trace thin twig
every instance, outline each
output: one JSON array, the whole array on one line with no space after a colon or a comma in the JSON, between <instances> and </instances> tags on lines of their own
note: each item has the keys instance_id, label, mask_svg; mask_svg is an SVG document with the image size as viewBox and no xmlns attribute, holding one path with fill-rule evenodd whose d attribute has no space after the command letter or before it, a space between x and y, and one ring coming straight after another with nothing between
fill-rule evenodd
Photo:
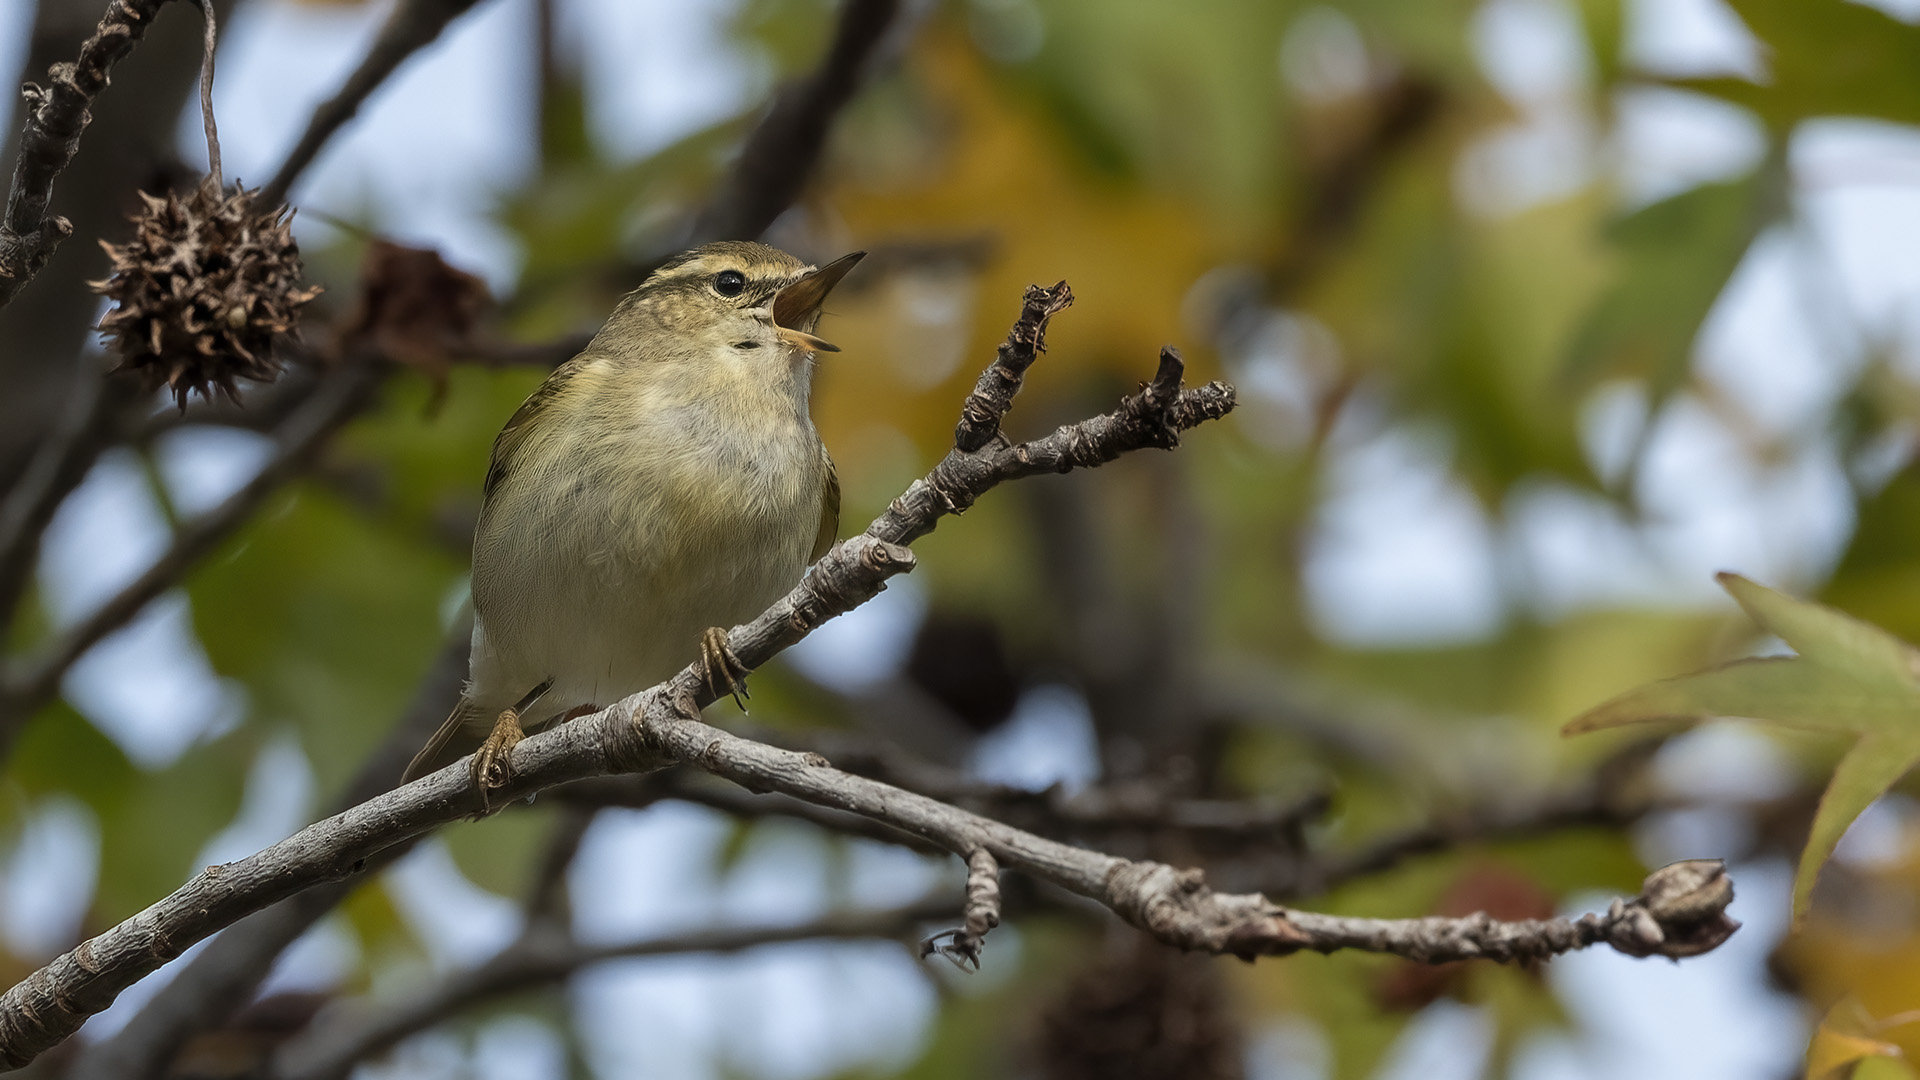
<instances>
[{"instance_id":1,"label":"thin twig","mask_svg":"<svg viewBox=\"0 0 1920 1080\"><path fill-rule=\"evenodd\" d=\"M963 926L934 935L920 943L920 954L923 959L936 954L943 955L959 967L979 970L986 935L1001 923L1001 898L998 862L988 850L979 847L965 856L968 869Z\"/></svg>"},{"instance_id":2,"label":"thin twig","mask_svg":"<svg viewBox=\"0 0 1920 1080\"><path fill-rule=\"evenodd\" d=\"M72 233L72 224L64 217L48 215L54 181L72 160L90 118L89 105L108 84L111 68L137 44L166 0L111 0L107 12L83 46L76 62L55 64L49 69L47 88L29 83L21 90L27 104L27 116L0 232L0 307L4 307L42 268L63 239Z\"/></svg>"},{"instance_id":3,"label":"thin twig","mask_svg":"<svg viewBox=\"0 0 1920 1080\"><path fill-rule=\"evenodd\" d=\"M978 450L998 434L1000 421L1011 408L1012 400L1021 388L1026 370L1045 349L1045 332L1052 317L1072 305L1073 295L1064 280L1049 288L1030 286L1026 291L1021 312L1004 342L998 347L995 360L980 376L975 388L964 403L955 434L955 446L964 451Z\"/></svg>"},{"instance_id":4,"label":"thin twig","mask_svg":"<svg viewBox=\"0 0 1920 1080\"><path fill-rule=\"evenodd\" d=\"M366 56L336 94L316 108L302 136L278 170L256 197L258 205L272 207L285 201L293 184L334 134L356 114L360 106L408 57L437 38L449 23L474 5L475 0L402 0L393 9Z\"/></svg>"},{"instance_id":5,"label":"thin twig","mask_svg":"<svg viewBox=\"0 0 1920 1080\"><path fill-rule=\"evenodd\" d=\"M775 944L809 941L901 938L944 913L943 900L930 898L898 908L877 911L837 913L809 922L781 926L710 929L630 942L596 945L536 934L527 935L477 968L455 974L400 1001L365 1004L344 1016L324 1016L312 1029L283 1048L270 1075L276 1080L343 1080L358 1063L379 1054L404 1040L488 999L552 985L589 966L615 960L678 955L734 953Z\"/></svg>"},{"instance_id":6,"label":"thin twig","mask_svg":"<svg viewBox=\"0 0 1920 1080\"><path fill-rule=\"evenodd\" d=\"M213 0L195 0L204 18L203 59L199 90L204 132L208 158L208 174L216 190L224 188L221 154L212 96L217 46L217 28Z\"/></svg>"},{"instance_id":7,"label":"thin twig","mask_svg":"<svg viewBox=\"0 0 1920 1080\"><path fill-rule=\"evenodd\" d=\"M15 667L0 686L0 758L23 722L53 695L66 671L89 649L137 615L147 604L175 585L201 559L243 527L271 496L303 470L335 431L364 408L382 373L376 365L356 362L324 380L314 396L291 416L279 435L280 450L255 477L217 507L194 519L177 532L169 548L141 575L43 650L38 658Z\"/></svg>"}]
</instances>

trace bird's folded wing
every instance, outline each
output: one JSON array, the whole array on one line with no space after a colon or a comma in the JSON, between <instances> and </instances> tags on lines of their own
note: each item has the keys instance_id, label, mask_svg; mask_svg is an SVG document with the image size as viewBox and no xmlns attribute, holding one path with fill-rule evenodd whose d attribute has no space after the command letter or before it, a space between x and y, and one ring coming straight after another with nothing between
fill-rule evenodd
<instances>
[{"instance_id":1,"label":"bird's folded wing","mask_svg":"<svg viewBox=\"0 0 1920 1080\"><path fill-rule=\"evenodd\" d=\"M822 447L822 454L825 465L824 488L820 521L809 563L817 561L830 549L836 540L841 506L841 492L836 469L830 456Z\"/></svg>"}]
</instances>

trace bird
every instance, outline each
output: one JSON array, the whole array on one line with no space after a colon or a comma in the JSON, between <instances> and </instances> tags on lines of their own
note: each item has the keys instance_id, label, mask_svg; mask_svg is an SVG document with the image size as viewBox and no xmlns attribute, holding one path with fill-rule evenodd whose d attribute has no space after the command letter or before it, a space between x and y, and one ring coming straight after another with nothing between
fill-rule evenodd
<instances>
[{"instance_id":1,"label":"bird","mask_svg":"<svg viewBox=\"0 0 1920 1080\"><path fill-rule=\"evenodd\" d=\"M827 295L865 254L858 251L817 267L756 241L720 241L669 258L623 299L582 352L554 370L509 419L493 443L472 550L470 670L458 704L402 775L409 782L450 762L449 752L479 738L469 769L482 800L513 777L510 754L532 721L567 721L653 685L698 656L710 688L743 706L745 671L728 646L724 627L751 619L794 586L836 539L841 499L836 468L811 420L809 400L817 356L841 350L814 334Z\"/></svg>"}]
</instances>

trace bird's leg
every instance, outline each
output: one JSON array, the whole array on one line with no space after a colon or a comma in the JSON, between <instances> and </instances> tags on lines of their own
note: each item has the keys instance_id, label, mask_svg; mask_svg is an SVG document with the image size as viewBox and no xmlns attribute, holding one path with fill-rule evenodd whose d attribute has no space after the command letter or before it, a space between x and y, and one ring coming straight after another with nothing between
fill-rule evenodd
<instances>
[{"instance_id":1,"label":"bird's leg","mask_svg":"<svg viewBox=\"0 0 1920 1080\"><path fill-rule=\"evenodd\" d=\"M748 710L743 699L751 698L744 682L748 670L731 649L726 630L720 627L711 627L702 634L700 646L706 685L716 698L729 694L744 715Z\"/></svg>"},{"instance_id":2,"label":"bird's leg","mask_svg":"<svg viewBox=\"0 0 1920 1080\"><path fill-rule=\"evenodd\" d=\"M492 732L473 755L471 769L474 787L480 794L484 814L490 807L489 791L504 786L512 779L513 771L510 760L511 751L524 737L518 709L509 707L498 715Z\"/></svg>"},{"instance_id":3,"label":"bird's leg","mask_svg":"<svg viewBox=\"0 0 1920 1080\"><path fill-rule=\"evenodd\" d=\"M510 757L512 749L525 738L520 717L535 705L553 683L550 677L532 689L518 702L498 715L491 733L474 754L470 766L473 786L480 793L483 814L490 811L489 790L507 785L514 775Z\"/></svg>"}]
</instances>

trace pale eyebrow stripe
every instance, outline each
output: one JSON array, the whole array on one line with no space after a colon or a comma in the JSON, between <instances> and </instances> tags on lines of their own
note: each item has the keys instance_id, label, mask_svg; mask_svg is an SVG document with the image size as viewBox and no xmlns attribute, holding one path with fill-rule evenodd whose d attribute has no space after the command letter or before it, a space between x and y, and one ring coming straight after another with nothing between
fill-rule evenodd
<instances>
[{"instance_id":1,"label":"pale eyebrow stripe","mask_svg":"<svg viewBox=\"0 0 1920 1080\"><path fill-rule=\"evenodd\" d=\"M679 264L663 268L658 273L662 280L700 276L712 268L711 256L700 256Z\"/></svg>"}]
</instances>

